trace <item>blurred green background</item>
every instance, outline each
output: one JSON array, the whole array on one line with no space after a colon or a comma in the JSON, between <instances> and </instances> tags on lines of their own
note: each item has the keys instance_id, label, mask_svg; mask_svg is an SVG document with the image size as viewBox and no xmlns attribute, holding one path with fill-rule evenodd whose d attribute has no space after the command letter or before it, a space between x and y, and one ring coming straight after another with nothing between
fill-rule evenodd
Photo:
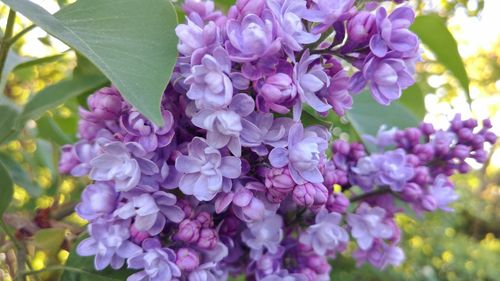
<instances>
[{"instance_id":1,"label":"blurred green background","mask_svg":"<svg viewBox=\"0 0 500 281\"><path fill-rule=\"evenodd\" d=\"M398 221L404 232L403 245L407 258L403 266L380 272L368 266L357 269L353 260L343 256L331 263L334 269L331 280L451 280L500 280L500 150L497 144L485 166L468 175L454 177L461 198L454 204L455 213L438 213L419 218L415 216L399 216ZM27 241L24 249L35 271L62 264L68 259L72 243L83 230L85 222L71 212L86 182L59 175L57 171L57 163L60 146L74 141L77 128L77 108L85 102L85 95L69 100L65 104L47 112L37 121L29 121L18 137L0 148L0 159L8 166L15 183L14 199L4 218L16 237ZM466 95L459 82L436 58L431 51L423 50L423 60L418 66L418 90L411 93L425 96L426 120L439 126L458 111L465 117L492 118L496 134L500 133L500 7L500 0L410 0L409 4L414 5L419 14L437 13L446 19L448 28L456 39L470 82L470 107ZM1 102L23 105L37 92L71 75L76 65L84 65L84 60L56 39L36 27L14 45L14 56L18 59L17 64L6 78L4 95L0 97ZM0 280L11 280L9 274L16 260L11 241L0 231ZM36 2L53 12L69 1L41 0ZM0 27L4 28L7 21L8 8L0 3ZM21 16L17 18L14 28L16 33L31 24ZM47 272L32 280L55 280L55 272Z\"/></svg>"}]
</instances>

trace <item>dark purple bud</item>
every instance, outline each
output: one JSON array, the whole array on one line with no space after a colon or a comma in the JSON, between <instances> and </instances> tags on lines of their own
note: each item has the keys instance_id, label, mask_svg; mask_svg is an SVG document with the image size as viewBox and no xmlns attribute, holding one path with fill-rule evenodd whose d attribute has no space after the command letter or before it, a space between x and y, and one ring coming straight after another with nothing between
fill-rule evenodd
<instances>
[{"instance_id":1,"label":"dark purple bud","mask_svg":"<svg viewBox=\"0 0 500 281\"><path fill-rule=\"evenodd\" d=\"M314 203L316 191L314 185L311 183L308 183L304 184L295 186L294 190L293 191L293 200L299 205L303 206L307 206L309 207L313 205Z\"/></svg>"},{"instance_id":2,"label":"dark purple bud","mask_svg":"<svg viewBox=\"0 0 500 281\"><path fill-rule=\"evenodd\" d=\"M206 228L208 227L212 227L213 225L213 223L211 215L207 212L201 212L197 215L196 220L197 221L198 221L202 227Z\"/></svg>"},{"instance_id":3,"label":"dark purple bud","mask_svg":"<svg viewBox=\"0 0 500 281\"><path fill-rule=\"evenodd\" d=\"M437 206L437 202L436 201L433 197L429 195L425 195L422 199L422 206L424 209L424 210L432 212L432 211L436 210Z\"/></svg>"},{"instance_id":4,"label":"dark purple bud","mask_svg":"<svg viewBox=\"0 0 500 281\"><path fill-rule=\"evenodd\" d=\"M140 245L144 240L150 237L149 233L145 231L141 231L137 230L135 226L133 224L130 229L130 231L131 237L133 242Z\"/></svg>"},{"instance_id":5,"label":"dark purple bud","mask_svg":"<svg viewBox=\"0 0 500 281\"><path fill-rule=\"evenodd\" d=\"M470 172L472 168L470 165L464 162L462 163L460 163L458 167L458 171L463 174Z\"/></svg>"},{"instance_id":6,"label":"dark purple bud","mask_svg":"<svg viewBox=\"0 0 500 281\"><path fill-rule=\"evenodd\" d=\"M478 122L474 119L468 119L463 122L464 126L470 129L474 129L478 124Z\"/></svg>"},{"instance_id":7,"label":"dark purple bud","mask_svg":"<svg viewBox=\"0 0 500 281\"><path fill-rule=\"evenodd\" d=\"M462 160L466 159L469 155L470 151L470 147L469 147L465 145L458 144L453 148L452 155L457 158L461 160Z\"/></svg>"},{"instance_id":8,"label":"dark purple bud","mask_svg":"<svg viewBox=\"0 0 500 281\"><path fill-rule=\"evenodd\" d=\"M488 157L488 153L483 149L479 149L474 152L473 157L477 162L482 163L486 162Z\"/></svg>"},{"instance_id":9,"label":"dark purple bud","mask_svg":"<svg viewBox=\"0 0 500 281\"><path fill-rule=\"evenodd\" d=\"M431 135L435 133L435 130L433 125L429 123L422 122L419 127L422 134L427 135L427 136Z\"/></svg>"},{"instance_id":10,"label":"dark purple bud","mask_svg":"<svg viewBox=\"0 0 500 281\"><path fill-rule=\"evenodd\" d=\"M179 225L179 227L178 231L175 236L175 239L186 242L187 243L195 243L199 240L200 236L200 232L201 226L199 222L188 219L184 219Z\"/></svg>"},{"instance_id":11,"label":"dark purple bud","mask_svg":"<svg viewBox=\"0 0 500 281\"><path fill-rule=\"evenodd\" d=\"M348 198L342 193L331 193L328 198L326 205L327 210L330 212L344 213L346 212L348 208L350 203Z\"/></svg>"},{"instance_id":12,"label":"dark purple bud","mask_svg":"<svg viewBox=\"0 0 500 281\"><path fill-rule=\"evenodd\" d=\"M421 197L423 193L423 192L419 185L415 183L409 183L405 185L402 191L402 195L404 199L411 202L411 201L415 201Z\"/></svg>"},{"instance_id":13,"label":"dark purple bud","mask_svg":"<svg viewBox=\"0 0 500 281\"><path fill-rule=\"evenodd\" d=\"M471 130L467 128L462 128L458 130L458 136L460 139L461 140L466 142L472 140L474 136L472 130Z\"/></svg>"},{"instance_id":14,"label":"dark purple bud","mask_svg":"<svg viewBox=\"0 0 500 281\"><path fill-rule=\"evenodd\" d=\"M201 230L199 239L197 245L198 247L206 249L212 249L217 243L217 234L216 230L209 228L205 228Z\"/></svg>"},{"instance_id":15,"label":"dark purple bud","mask_svg":"<svg viewBox=\"0 0 500 281\"><path fill-rule=\"evenodd\" d=\"M491 144L492 144L496 143L497 137L493 132L489 132L489 131L484 134L485 140Z\"/></svg>"}]
</instances>

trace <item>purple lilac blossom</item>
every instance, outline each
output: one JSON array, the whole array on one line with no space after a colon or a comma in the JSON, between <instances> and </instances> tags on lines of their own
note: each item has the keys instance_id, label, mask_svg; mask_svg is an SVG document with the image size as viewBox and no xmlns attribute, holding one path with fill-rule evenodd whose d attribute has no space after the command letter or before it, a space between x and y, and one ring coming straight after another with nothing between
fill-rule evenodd
<instances>
[{"instance_id":1,"label":"purple lilac blossom","mask_svg":"<svg viewBox=\"0 0 500 281\"><path fill-rule=\"evenodd\" d=\"M152 194L144 193L134 197L128 202L116 209L114 215L122 219L134 218L134 222L133 226L140 231L145 231L154 236L160 233L164 229L167 219L175 223L181 222L184 216L184 212L179 207L175 205L176 201L176 197L172 194L161 191L159 191Z\"/></svg>"},{"instance_id":2,"label":"purple lilac blossom","mask_svg":"<svg viewBox=\"0 0 500 281\"><path fill-rule=\"evenodd\" d=\"M303 184L307 182L320 183L324 180L318 168L319 162L327 147L327 139L325 139L323 135L317 133L312 130L304 130L302 123L295 123L290 129L288 140L288 149L279 147L273 149L269 155L270 164L279 169L287 165L292 177L297 184Z\"/></svg>"},{"instance_id":3,"label":"purple lilac blossom","mask_svg":"<svg viewBox=\"0 0 500 281\"><path fill-rule=\"evenodd\" d=\"M110 265L114 269L120 269L124 264L125 260L141 253L142 251L141 247L140 247L128 240L130 237L130 233L129 228L130 222L125 220L125 221L100 222L93 223L88 226L90 237L81 241L77 247L77 253L81 256L95 256L94 265L97 270L102 270Z\"/></svg>"},{"instance_id":4,"label":"purple lilac blossom","mask_svg":"<svg viewBox=\"0 0 500 281\"><path fill-rule=\"evenodd\" d=\"M202 59L200 65L196 65L192 67L190 75L185 79L185 83L190 86L187 97L196 101L197 108L210 108L217 109L222 108L230 104L233 93L233 86L228 76L231 66L231 62L226 51L221 48L216 48L212 55L206 54Z\"/></svg>"},{"instance_id":5,"label":"purple lilac blossom","mask_svg":"<svg viewBox=\"0 0 500 281\"><path fill-rule=\"evenodd\" d=\"M262 221L252 222L254 223L249 223L247 228L242 234L242 240L251 250L250 254L254 259L258 259L262 255L264 250L266 250L271 253L275 253L278 251L278 247L283 237L283 221L280 215L275 214L263 219Z\"/></svg>"},{"instance_id":6,"label":"purple lilac blossom","mask_svg":"<svg viewBox=\"0 0 500 281\"><path fill-rule=\"evenodd\" d=\"M360 249L365 250L369 249L377 238L386 239L390 238L393 234L392 228L386 223L384 221L386 215L386 211L379 207L372 207L365 203L361 203L361 205L357 208L356 213L348 214L347 221L351 229L352 236L356 239Z\"/></svg>"},{"instance_id":7,"label":"purple lilac blossom","mask_svg":"<svg viewBox=\"0 0 500 281\"><path fill-rule=\"evenodd\" d=\"M185 174L180 179L179 187L184 194L194 196L199 200L204 201L208 201L214 198L216 194L222 191L229 191L233 185L231 180L239 177L241 173L241 159L231 156L222 156L220 151L208 145L205 140L198 138L194 138L192 142L188 145L188 155L182 155L177 158L175 166L178 171Z\"/></svg>"},{"instance_id":8,"label":"purple lilac blossom","mask_svg":"<svg viewBox=\"0 0 500 281\"><path fill-rule=\"evenodd\" d=\"M77 205L75 209L78 215L83 218L89 220L94 220L98 218L104 218L113 213L116 207L117 203L118 195L115 191L114 187L106 183L100 182L96 182L86 187L81 196L81 202Z\"/></svg>"},{"instance_id":9,"label":"purple lilac blossom","mask_svg":"<svg viewBox=\"0 0 500 281\"><path fill-rule=\"evenodd\" d=\"M299 241L304 244L311 246L318 255L324 255L328 252L335 251L343 244L347 244L349 237L346 230L339 225L341 221L341 215L338 213L329 213L323 208L316 216L315 223L307 228L300 236Z\"/></svg>"},{"instance_id":10,"label":"purple lilac blossom","mask_svg":"<svg viewBox=\"0 0 500 281\"><path fill-rule=\"evenodd\" d=\"M314 27L313 32L316 33L320 33L324 32L336 22L344 19L349 11L353 6L355 0L313 0L311 8L307 10L304 14L304 18L309 21L314 22L319 24Z\"/></svg>"},{"instance_id":11,"label":"purple lilac blossom","mask_svg":"<svg viewBox=\"0 0 500 281\"><path fill-rule=\"evenodd\" d=\"M145 252L128 259L128 268L143 270L133 274L127 278L127 281L165 281L176 280L176 277L181 277L181 271L175 262L176 260L176 255L174 251L168 248L163 248L159 240L153 239L147 239L143 241L142 246Z\"/></svg>"}]
</instances>

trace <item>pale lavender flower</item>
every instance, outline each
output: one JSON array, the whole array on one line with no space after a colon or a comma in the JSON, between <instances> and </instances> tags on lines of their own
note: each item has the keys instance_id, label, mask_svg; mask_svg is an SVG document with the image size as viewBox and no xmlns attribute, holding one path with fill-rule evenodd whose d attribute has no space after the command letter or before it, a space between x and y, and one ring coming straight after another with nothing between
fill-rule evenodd
<instances>
[{"instance_id":1,"label":"pale lavender flower","mask_svg":"<svg viewBox=\"0 0 500 281\"><path fill-rule=\"evenodd\" d=\"M346 230L339 225L341 221L341 215L335 212L329 213L323 208L316 216L314 224L310 226L303 232L300 235L299 241L304 244L312 247L315 253L322 256L330 252L338 251L341 246L349 241L349 237Z\"/></svg>"},{"instance_id":2,"label":"pale lavender flower","mask_svg":"<svg viewBox=\"0 0 500 281\"><path fill-rule=\"evenodd\" d=\"M239 177L241 173L241 159L231 156L222 156L218 150L209 146L203 138L195 137L188 146L188 155L182 155L177 158L175 166L178 171L185 174L181 178L179 185L182 192L187 195L192 195L201 201L208 201L214 198L216 194L222 191L230 191L232 184L231 180Z\"/></svg>"},{"instance_id":3,"label":"pale lavender flower","mask_svg":"<svg viewBox=\"0 0 500 281\"><path fill-rule=\"evenodd\" d=\"M314 63L316 60L320 59L321 55L310 55L308 48L302 55L301 59L294 67L293 79L297 89L301 102L307 103L309 105L318 112L325 112L332 108L327 102L318 97L319 92L325 87L329 87L330 80L322 65ZM301 113L294 112L294 114L299 114Z\"/></svg>"},{"instance_id":4,"label":"pale lavender flower","mask_svg":"<svg viewBox=\"0 0 500 281\"><path fill-rule=\"evenodd\" d=\"M122 109L123 103L123 99L118 91L115 87L104 87L89 96L87 102L91 113L84 116L88 117L92 116L90 120L102 122L104 120L112 120L116 119L119 115Z\"/></svg>"},{"instance_id":5,"label":"pale lavender flower","mask_svg":"<svg viewBox=\"0 0 500 281\"><path fill-rule=\"evenodd\" d=\"M440 173L435 179L433 184L429 185L428 190L428 194L434 199L436 203L436 207L444 211L452 211L454 210L447 205L457 200L459 197L457 193L455 193L453 183L444 175Z\"/></svg>"},{"instance_id":6,"label":"pale lavender flower","mask_svg":"<svg viewBox=\"0 0 500 281\"><path fill-rule=\"evenodd\" d=\"M407 64L398 53L390 52L384 58L379 58L372 55L369 55L365 61L362 71L357 72L351 77L350 86L350 91L353 93L359 93L365 86L368 83L373 98L379 103L383 105L389 105L391 102L400 98L403 90L414 84L415 80L412 76L414 72L413 70L408 68Z\"/></svg>"},{"instance_id":7,"label":"pale lavender flower","mask_svg":"<svg viewBox=\"0 0 500 281\"><path fill-rule=\"evenodd\" d=\"M378 177L380 184L387 185L394 191L401 191L406 183L414 176L414 171L413 167L409 164L407 160L406 153L403 149L395 149L397 150L385 152L383 155L383 158L378 158L379 162L375 164L378 168Z\"/></svg>"},{"instance_id":8,"label":"pale lavender flower","mask_svg":"<svg viewBox=\"0 0 500 281\"><path fill-rule=\"evenodd\" d=\"M220 263L224 258L228 256L228 248L222 242L217 242L215 246L210 249L202 249L199 251L200 255L200 266L195 270L190 273L187 278L188 281L218 281L227 279L227 273L220 267Z\"/></svg>"},{"instance_id":9,"label":"pale lavender flower","mask_svg":"<svg viewBox=\"0 0 500 281\"><path fill-rule=\"evenodd\" d=\"M172 113L167 110L163 110L162 114L164 122L163 126L159 127L155 124L147 119L142 114L135 110L133 110L127 114L121 115L120 122L122 128L126 133L124 136L124 142L138 142L146 152L151 152L159 148L165 147L171 143L175 133L173 129L174 125L174 121Z\"/></svg>"},{"instance_id":10,"label":"pale lavender flower","mask_svg":"<svg viewBox=\"0 0 500 281\"><path fill-rule=\"evenodd\" d=\"M397 131L398 131L396 127L394 127L390 129L388 129L386 125L382 125L379 129L376 136L375 137L370 135L363 135L362 138L366 141L371 143L377 146L378 149L382 151L383 150L388 147L396 145L395 135Z\"/></svg>"},{"instance_id":11,"label":"pale lavender flower","mask_svg":"<svg viewBox=\"0 0 500 281\"><path fill-rule=\"evenodd\" d=\"M267 251L271 253L275 253L278 251L279 247L278 247L283 237L283 229L282 231L283 221L280 215L274 214L276 215L271 215L263 219L263 220L247 224L247 229L241 234L242 240L251 250L250 254L253 259L257 259L262 255L264 250L267 249Z\"/></svg>"},{"instance_id":12,"label":"pale lavender flower","mask_svg":"<svg viewBox=\"0 0 500 281\"><path fill-rule=\"evenodd\" d=\"M62 147L61 159L59 163L59 171L63 173L69 173L73 176L77 177L81 176L88 175L91 169L90 161L96 156L99 150L99 145L96 143L90 143L85 140L81 140L73 145L66 145Z\"/></svg>"},{"instance_id":13,"label":"pale lavender flower","mask_svg":"<svg viewBox=\"0 0 500 281\"><path fill-rule=\"evenodd\" d=\"M330 78L328 87L324 87L321 91L319 96L326 100L333 109L337 115L341 116L345 115L346 110L351 110L353 103L353 99L349 91L349 81L350 79L341 63L333 57L326 61L329 66L326 70L326 72Z\"/></svg>"},{"instance_id":14,"label":"pale lavender flower","mask_svg":"<svg viewBox=\"0 0 500 281\"><path fill-rule=\"evenodd\" d=\"M234 155L239 157L241 154L241 149L240 134L243 128L241 118L250 115L253 111L255 106L254 101L248 94L238 94L233 97L228 109L220 109L216 110L210 109L202 109L193 116L192 121L195 126L207 130L206 140L209 145L217 149L227 146L228 148Z\"/></svg>"},{"instance_id":15,"label":"pale lavender flower","mask_svg":"<svg viewBox=\"0 0 500 281\"><path fill-rule=\"evenodd\" d=\"M132 196L130 201L119 207L114 213L114 215L124 219L134 218L134 227L140 231L145 231L152 235L158 235L163 229L168 220L177 223L181 222L184 217L184 213L181 208L175 205L176 201L176 197L172 194L161 191L159 191L152 194L146 193Z\"/></svg>"},{"instance_id":16,"label":"pale lavender flower","mask_svg":"<svg viewBox=\"0 0 500 281\"><path fill-rule=\"evenodd\" d=\"M357 213L348 214L347 221L351 229L352 236L356 239L359 246L362 250L368 250L377 238L388 239L393 235L393 230L391 225L385 222L386 211L379 207L372 207L366 203L362 202L355 212Z\"/></svg>"},{"instance_id":17,"label":"pale lavender flower","mask_svg":"<svg viewBox=\"0 0 500 281\"><path fill-rule=\"evenodd\" d=\"M177 46L179 52L183 55L192 57L191 63L198 61L200 59L211 50L215 49L216 46L220 45L219 31L218 28L214 22L210 22L203 26L201 26L191 20L192 19L187 18L187 23L178 25L175 30L177 37L179 37L179 42Z\"/></svg>"},{"instance_id":18,"label":"pale lavender flower","mask_svg":"<svg viewBox=\"0 0 500 281\"><path fill-rule=\"evenodd\" d=\"M127 260L128 268L142 270L133 274L127 278L127 281L166 281L177 280L177 277L181 277L181 271L176 264L176 255L174 251L168 248L162 248L160 241L155 239L146 239L142 244L142 248L146 251Z\"/></svg>"},{"instance_id":19,"label":"pale lavender flower","mask_svg":"<svg viewBox=\"0 0 500 281\"><path fill-rule=\"evenodd\" d=\"M91 179L101 181L114 181L116 191L128 191L137 186L141 176L141 169L137 160L131 154L124 143L120 142L112 142L102 147L103 153L91 160L90 164L92 168L89 175Z\"/></svg>"},{"instance_id":20,"label":"pale lavender flower","mask_svg":"<svg viewBox=\"0 0 500 281\"><path fill-rule=\"evenodd\" d=\"M226 42L225 46L229 53L232 60L238 62L247 62L254 61L262 57L272 55L279 51L281 46L280 40L277 39L277 35L276 24L273 17L269 11L264 11L262 16L260 17L254 14L245 15L241 21L235 20L234 19L228 20L226 27L228 39Z\"/></svg>"},{"instance_id":21,"label":"pale lavender flower","mask_svg":"<svg viewBox=\"0 0 500 281\"><path fill-rule=\"evenodd\" d=\"M303 17L307 20L313 22L320 23L312 29L314 33L321 33L325 31L330 27L336 22L345 18L350 10L353 6L355 0L312 0L312 7L305 12Z\"/></svg>"},{"instance_id":22,"label":"pale lavender flower","mask_svg":"<svg viewBox=\"0 0 500 281\"><path fill-rule=\"evenodd\" d=\"M306 1L286 0L267 0L266 2L277 23L278 30L277 34L280 39L281 37L282 44L289 55L293 55L293 51L299 51L303 49L302 44L309 44L318 40L321 34L312 34L307 31L302 21L302 16L306 10Z\"/></svg>"},{"instance_id":23,"label":"pale lavender flower","mask_svg":"<svg viewBox=\"0 0 500 281\"><path fill-rule=\"evenodd\" d=\"M409 30L410 25L412 24L415 16L413 9L409 7L400 7L396 9L388 16L386 9L382 7L377 10L376 17L376 21L378 32L370 40L370 48L373 54L379 57L383 57L387 55L390 50L397 51L402 53L409 52L415 52L419 47L418 37Z\"/></svg>"},{"instance_id":24,"label":"pale lavender flower","mask_svg":"<svg viewBox=\"0 0 500 281\"><path fill-rule=\"evenodd\" d=\"M288 139L288 149L280 147L274 148L269 155L269 158L271 165L277 168L288 166L292 177L297 184L303 184L307 182L320 183L323 181L323 177L320 172L318 166L322 157L324 157L324 152L327 147L327 138L324 136L316 133L311 127L305 130L304 129L301 123L295 123L290 129Z\"/></svg>"},{"instance_id":25,"label":"pale lavender flower","mask_svg":"<svg viewBox=\"0 0 500 281\"><path fill-rule=\"evenodd\" d=\"M263 113L255 112L242 120L242 125L243 129L241 133L241 142L243 147L249 147L257 154L263 156L268 154L268 149L265 145L269 145L273 147L285 147L287 143L288 132L293 123L292 119L283 117L274 119L272 113Z\"/></svg>"},{"instance_id":26,"label":"pale lavender flower","mask_svg":"<svg viewBox=\"0 0 500 281\"><path fill-rule=\"evenodd\" d=\"M401 265L405 258L404 252L401 248L394 245L390 245L385 243L381 241L376 241L371 248L365 250L359 249L353 253L353 257L357 260L357 265L360 266L364 263L368 262L379 269L384 270L388 265L397 266Z\"/></svg>"},{"instance_id":27,"label":"pale lavender flower","mask_svg":"<svg viewBox=\"0 0 500 281\"><path fill-rule=\"evenodd\" d=\"M130 258L139 254L143 251L140 247L128 240L130 237L130 230L129 232L130 221L115 221L113 222L107 222L93 223L89 224L88 229L90 237L81 241L76 250L79 256L95 256L94 265L97 270L102 270L109 265L114 269L118 269L122 267L126 259Z\"/></svg>"},{"instance_id":28,"label":"pale lavender flower","mask_svg":"<svg viewBox=\"0 0 500 281\"><path fill-rule=\"evenodd\" d=\"M219 47L214 50L212 55L206 54L202 59L200 65L196 65L191 68L191 74L185 79L185 83L190 86L187 96L196 102L196 105L199 109L204 108L208 108L217 109L222 108L230 104L233 93L233 86L228 76L231 68L231 62L226 51L222 48Z\"/></svg>"},{"instance_id":29,"label":"pale lavender flower","mask_svg":"<svg viewBox=\"0 0 500 281\"><path fill-rule=\"evenodd\" d=\"M177 252L176 259L176 263L179 268L183 271L192 271L198 267L200 263L200 259L199 255L195 250L188 248L180 248Z\"/></svg>"},{"instance_id":30,"label":"pale lavender flower","mask_svg":"<svg viewBox=\"0 0 500 281\"><path fill-rule=\"evenodd\" d=\"M116 207L118 196L113 187L106 183L100 182L96 182L86 187L81 196L81 202L77 205L75 209L78 215L83 218L89 220L93 220L97 218L102 218L112 214Z\"/></svg>"}]
</instances>

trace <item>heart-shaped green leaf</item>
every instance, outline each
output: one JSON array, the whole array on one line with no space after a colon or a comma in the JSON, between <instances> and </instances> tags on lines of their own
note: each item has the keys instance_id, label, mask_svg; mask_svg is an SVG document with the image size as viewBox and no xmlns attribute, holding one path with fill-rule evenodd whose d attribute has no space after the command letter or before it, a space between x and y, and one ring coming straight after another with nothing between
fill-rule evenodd
<instances>
[{"instance_id":1,"label":"heart-shaped green leaf","mask_svg":"<svg viewBox=\"0 0 500 281\"><path fill-rule=\"evenodd\" d=\"M175 10L171 2L166 0L90 0L80 1L65 7L58 12L52 15L39 6L27 0L1 0L6 4L32 21L38 26L83 54L101 70L121 92L125 99L133 105L148 118L159 125L163 123L160 108L161 97L170 77L177 58L177 38L174 31L177 21Z\"/></svg>"}]
</instances>

